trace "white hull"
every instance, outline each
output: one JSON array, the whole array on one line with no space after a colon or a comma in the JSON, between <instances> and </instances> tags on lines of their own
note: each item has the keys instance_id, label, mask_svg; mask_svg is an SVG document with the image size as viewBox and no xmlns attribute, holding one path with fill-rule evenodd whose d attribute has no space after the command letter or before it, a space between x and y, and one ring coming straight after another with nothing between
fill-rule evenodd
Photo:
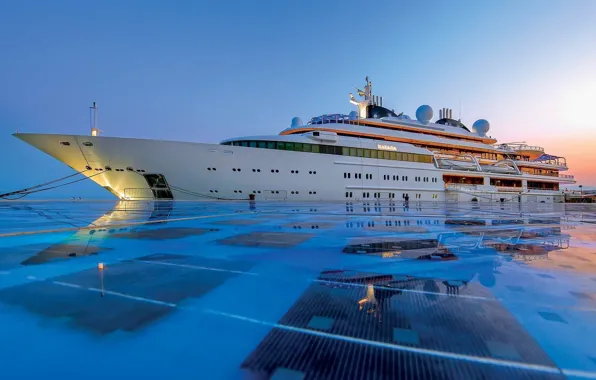
<instances>
[{"instance_id":1,"label":"white hull","mask_svg":"<svg viewBox=\"0 0 596 380\"><path fill-rule=\"evenodd\" d=\"M468 192L455 192L456 197L444 188L443 174L447 172L427 163L394 161L366 158L210 144L108 137L38 134L16 134L15 136L32 145L80 172L121 199L136 200L154 199L155 195L144 176L148 174L160 174L164 176L175 200L246 199L254 192L256 200L330 201L389 199L402 200L406 193L411 201L469 201L476 197L481 201L501 201L502 197L509 201L518 201L518 194L504 193L490 198L474 196ZM556 202L557 192L522 196L522 201ZM490 188L478 194L491 194Z\"/></svg>"}]
</instances>

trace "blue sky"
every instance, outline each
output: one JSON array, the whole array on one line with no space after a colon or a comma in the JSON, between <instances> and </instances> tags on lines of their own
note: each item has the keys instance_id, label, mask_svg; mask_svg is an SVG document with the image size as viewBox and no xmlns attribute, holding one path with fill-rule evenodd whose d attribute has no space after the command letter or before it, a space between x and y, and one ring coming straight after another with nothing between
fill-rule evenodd
<instances>
[{"instance_id":1,"label":"blue sky","mask_svg":"<svg viewBox=\"0 0 596 380\"><path fill-rule=\"evenodd\" d=\"M376 94L384 96L385 105L413 116L417 106L427 103L436 109L450 106L458 116L461 101L463 122L470 125L480 117L492 122L489 134L503 141L526 141L544 145L550 153L566 155L584 185L596 185L595 170L581 166L586 154L596 157L591 147L596 140L590 114L596 94L596 0L460 1L208 1L0 1L0 147L4 161L0 190L10 190L71 174L70 169L10 136L15 131L89 134L89 104L98 101L100 129L113 136L216 142L237 135L276 134L289 125L293 115L306 119L324 113L347 113L352 109L347 95L369 75ZM53 192L47 196L111 197L105 191L88 182Z\"/></svg>"}]
</instances>

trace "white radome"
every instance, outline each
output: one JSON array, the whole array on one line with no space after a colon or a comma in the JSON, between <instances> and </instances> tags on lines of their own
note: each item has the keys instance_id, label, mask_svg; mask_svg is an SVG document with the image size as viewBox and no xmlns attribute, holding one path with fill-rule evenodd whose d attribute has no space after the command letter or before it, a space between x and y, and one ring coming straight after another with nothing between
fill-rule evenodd
<instances>
[{"instance_id":1,"label":"white radome","mask_svg":"<svg viewBox=\"0 0 596 380\"><path fill-rule=\"evenodd\" d=\"M299 117L294 117L293 119L292 117L291 127L294 128L299 127L304 125L302 119Z\"/></svg>"},{"instance_id":2,"label":"white radome","mask_svg":"<svg viewBox=\"0 0 596 380\"><path fill-rule=\"evenodd\" d=\"M433 109L428 105L421 105L416 111L416 116L417 120L423 124L427 124L429 123L433 116Z\"/></svg>"},{"instance_id":3,"label":"white radome","mask_svg":"<svg viewBox=\"0 0 596 380\"><path fill-rule=\"evenodd\" d=\"M484 119L480 119L475 122L474 123L472 127L473 132L479 135L480 136L485 136L486 134L490 129L490 125L488 121Z\"/></svg>"}]
</instances>

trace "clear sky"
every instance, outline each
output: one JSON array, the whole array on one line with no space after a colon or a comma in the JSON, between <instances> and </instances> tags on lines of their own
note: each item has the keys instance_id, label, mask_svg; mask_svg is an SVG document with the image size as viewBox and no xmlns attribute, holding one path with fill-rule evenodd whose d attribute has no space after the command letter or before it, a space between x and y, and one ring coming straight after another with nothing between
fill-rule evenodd
<instances>
[{"instance_id":1,"label":"clear sky","mask_svg":"<svg viewBox=\"0 0 596 380\"><path fill-rule=\"evenodd\" d=\"M64 1L0 0L0 150L2 157L0 191L24 187L72 173L69 168L9 135L15 131L89 134L89 104L99 102L99 126L107 135L210 142L240 135L275 134L289 125L293 115L305 119L325 113L347 113L352 110L348 95L369 74L376 94L384 96L384 104L413 116L419 104L452 108L467 125L482 117L491 122L490 135L504 142L523 141L544 146L548 153L566 156L571 170L579 179L579 184L596 186L596 115L591 113L596 103L596 0L402 1L305 1L192 1L140 0ZM107 192L88 182L49 194L55 196L111 197Z\"/></svg>"}]
</instances>

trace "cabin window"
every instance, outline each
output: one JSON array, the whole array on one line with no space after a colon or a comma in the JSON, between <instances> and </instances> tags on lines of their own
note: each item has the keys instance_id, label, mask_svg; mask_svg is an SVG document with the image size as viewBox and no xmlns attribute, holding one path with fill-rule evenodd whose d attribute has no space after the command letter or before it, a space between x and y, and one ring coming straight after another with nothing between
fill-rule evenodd
<instances>
[{"instance_id":1,"label":"cabin window","mask_svg":"<svg viewBox=\"0 0 596 380\"><path fill-rule=\"evenodd\" d=\"M294 143L290 142L286 142L285 145L285 150L294 150Z\"/></svg>"},{"instance_id":2,"label":"cabin window","mask_svg":"<svg viewBox=\"0 0 596 380\"><path fill-rule=\"evenodd\" d=\"M363 157L363 149L359 148L358 150L357 148L357 156L359 157Z\"/></svg>"},{"instance_id":3,"label":"cabin window","mask_svg":"<svg viewBox=\"0 0 596 380\"><path fill-rule=\"evenodd\" d=\"M319 153L320 151L320 146L315 144L316 145L311 145L312 151L314 153Z\"/></svg>"},{"instance_id":4,"label":"cabin window","mask_svg":"<svg viewBox=\"0 0 596 380\"><path fill-rule=\"evenodd\" d=\"M263 141L258 141L258 148L266 148L267 146L267 142Z\"/></svg>"},{"instance_id":5,"label":"cabin window","mask_svg":"<svg viewBox=\"0 0 596 380\"><path fill-rule=\"evenodd\" d=\"M270 149L275 149L276 147L276 142L272 141L268 141L267 144L267 148Z\"/></svg>"},{"instance_id":6,"label":"cabin window","mask_svg":"<svg viewBox=\"0 0 596 380\"><path fill-rule=\"evenodd\" d=\"M311 152L311 144L302 144L303 148L302 147L303 152Z\"/></svg>"},{"instance_id":7,"label":"cabin window","mask_svg":"<svg viewBox=\"0 0 596 380\"><path fill-rule=\"evenodd\" d=\"M66 141L61 141L60 144L65 146L69 146L70 144L70 142Z\"/></svg>"},{"instance_id":8,"label":"cabin window","mask_svg":"<svg viewBox=\"0 0 596 380\"><path fill-rule=\"evenodd\" d=\"M257 146L257 142L255 141L249 141L249 147L255 147Z\"/></svg>"},{"instance_id":9,"label":"cabin window","mask_svg":"<svg viewBox=\"0 0 596 380\"><path fill-rule=\"evenodd\" d=\"M364 149L364 157L366 158L370 158L371 156L371 150L369 149Z\"/></svg>"},{"instance_id":10,"label":"cabin window","mask_svg":"<svg viewBox=\"0 0 596 380\"><path fill-rule=\"evenodd\" d=\"M246 141L241 141L240 145L244 147L247 147L248 146L248 142Z\"/></svg>"},{"instance_id":11,"label":"cabin window","mask_svg":"<svg viewBox=\"0 0 596 380\"><path fill-rule=\"evenodd\" d=\"M303 144L301 143L294 143L294 150L297 151L303 151Z\"/></svg>"},{"instance_id":12,"label":"cabin window","mask_svg":"<svg viewBox=\"0 0 596 380\"><path fill-rule=\"evenodd\" d=\"M397 152L390 152L390 153L391 160L395 160L399 159L397 157Z\"/></svg>"}]
</instances>

